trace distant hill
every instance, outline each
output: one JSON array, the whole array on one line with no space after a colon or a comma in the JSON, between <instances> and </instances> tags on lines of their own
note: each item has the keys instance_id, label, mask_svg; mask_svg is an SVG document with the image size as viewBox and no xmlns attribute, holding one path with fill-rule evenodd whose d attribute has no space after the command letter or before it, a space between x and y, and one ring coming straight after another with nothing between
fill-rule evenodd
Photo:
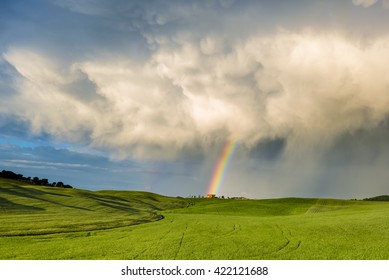
<instances>
[{"instance_id":1,"label":"distant hill","mask_svg":"<svg viewBox=\"0 0 389 280\"><path fill-rule=\"evenodd\" d=\"M382 196L378 196L370 198L366 198L363 200L370 201L389 201L389 195L380 195Z\"/></svg>"}]
</instances>

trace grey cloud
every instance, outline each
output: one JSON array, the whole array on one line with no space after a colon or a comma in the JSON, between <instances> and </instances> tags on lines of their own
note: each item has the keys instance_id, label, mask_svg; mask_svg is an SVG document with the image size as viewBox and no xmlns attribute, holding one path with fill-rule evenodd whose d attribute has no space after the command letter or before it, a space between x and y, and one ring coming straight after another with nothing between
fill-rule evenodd
<instances>
[{"instance_id":1,"label":"grey cloud","mask_svg":"<svg viewBox=\"0 0 389 280\"><path fill-rule=\"evenodd\" d=\"M352 0L353 4L357 6L361 6L365 8L368 8L372 6L378 2L378 0ZM387 0L382 0L382 7L385 9L389 9L389 1Z\"/></svg>"},{"instance_id":2,"label":"grey cloud","mask_svg":"<svg viewBox=\"0 0 389 280\"><path fill-rule=\"evenodd\" d=\"M389 1L387 0L383 0L382 4L385 9L389 9Z\"/></svg>"},{"instance_id":3,"label":"grey cloud","mask_svg":"<svg viewBox=\"0 0 389 280\"><path fill-rule=\"evenodd\" d=\"M277 138L279 139L265 139L252 148L248 150L249 157L253 158L259 161L274 161L279 159L282 155L287 144L286 139L282 138Z\"/></svg>"},{"instance_id":4,"label":"grey cloud","mask_svg":"<svg viewBox=\"0 0 389 280\"><path fill-rule=\"evenodd\" d=\"M160 185L166 188L178 176L200 178L195 182L191 180L191 187L205 187L220 147L232 136L238 141L238 148L226 189L232 193L237 184L248 194L264 193L274 196L293 193L326 195L327 185L348 184L347 190L352 190L352 174L360 172L371 178L381 172L387 157L374 154L385 154L386 145L375 150L370 146L365 155L355 139L346 135L378 133L389 112L387 91L389 70L384 58L389 56L389 39L386 28L388 19L375 14L385 12L372 5L377 1L357 1L341 3L334 1L219 1L93 1L30 2L24 6L13 1L3 11L14 11L0 20L0 27L7 31L1 34L0 88L2 101L0 105L0 127L16 137L64 142L99 150L113 159L165 160L194 158L200 162L193 167L193 177L188 170L169 172L180 164L159 166L156 171L150 167L116 166L117 170L140 170L161 175L160 169L169 174ZM353 164L370 161L376 172L369 172L368 167ZM70 157L68 163L83 162L79 157ZM346 177L331 166L341 165ZM36 158L19 158L15 160L44 161ZM99 166L110 166L110 160L104 159ZM353 141L350 151L342 141ZM335 10L342 22L332 19ZM378 183L381 187L386 177L382 174ZM353 17L350 12L357 12L361 17ZM136 178L138 184L146 184L142 179ZM373 8L360 9L354 5ZM370 140L384 139L385 135ZM10 129L15 123L19 129Z\"/></svg>"},{"instance_id":5,"label":"grey cloud","mask_svg":"<svg viewBox=\"0 0 389 280\"><path fill-rule=\"evenodd\" d=\"M215 143L219 143L231 135L237 138L241 144L249 148L266 139L279 138L287 139L286 152L292 154L308 148L316 150L326 149L344 132L376 126L388 113L386 93L387 79L375 80L374 72L387 73L386 65L378 58L386 55L389 51L386 47L387 37L372 40L367 47L362 47L353 39L335 34L315 35L309 32L303 33L280 32L274 35L253 37L245 42L228 45L231 51L217 52L203 51L202 41L183 39L178 43L162 45L145 64L134 61L129 57L121 56L119 60L93 60L76 62L68 68L60 67L60 63L44 55L21 49L12 49L3 56L23 77L17 80L18 95L11 99L7 105L0 108L4 114L13 114L30 121L33 133L46 133L75 142L82 141L95 147L111 150L116 157L174 157L191 147L200 148L204 153Z\"/></svg>"},{"instance_id":6,"label":"grey cloud","mask_svg":"<svg viewBox=\"0 0 389 280\"><path fill-rule=\"evenodd\" d=\"M15 76L19 76L18 72L8 63L2 58L0 56L0 92L1 94L4 99L9 96L14 94L17 92L13 86L12 84L15 77Z\"/></svg>"},{"instance_id":7,"label":"grey cloud","mask_svg":"<svg viewBox=\"0 0 389 280\"><path fill-rule=\"evenodd\" d=\"M376 0L353 0L354 5L361 6L367 8L373 5L378 1Z\"/></svg>"}]
</instances>

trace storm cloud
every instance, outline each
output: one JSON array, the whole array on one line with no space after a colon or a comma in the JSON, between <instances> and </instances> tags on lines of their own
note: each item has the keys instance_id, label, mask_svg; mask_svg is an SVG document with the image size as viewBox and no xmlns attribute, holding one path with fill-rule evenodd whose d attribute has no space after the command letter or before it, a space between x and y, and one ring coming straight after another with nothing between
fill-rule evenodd
<instances>
[{"instance_id":1,"label":"storm cloud","mask_svg":"<svg viewBox=\"0 0 389 280\"><path fill-rule=\"evenodd\" d=\"M34 51L16 48L8 50L4 55L5 61L14 67L19 75L13 80L18 93L7 98L6 106L2 106L2 114L15 114L18 118L30 121L32 132L38 134L44 132L56 137L74 141L84 141L94 147L107 149L119 157L177 157L181 152L195 148L204 152L215 143L225 141L232 135L243 145L249 149L265 139L287 138L286 152L292 153L308 149L325 149L338 137L356 130L374 128L384 120L389 111L388 80L389 67L381 58L389 56L389 37L381 37L367 42L333 33L316 35L309 31L297 33L282 31L272 36L254 36L242 42L226 45L216 36L207 36L197 41L188 39L164 44L144 63L135 62L129 57L124 56L114 59L77 61L67 65Z\"/></svg>"},{"instance_id":2,"label":"storm cloud","mask_svg":"<svg viewBox=\"0 0 389 280\"><path fill-rule=\"evenodd\" d=\"M243 192L257 194L255 185L261 185L261 191L280 195L294 193L331 193L332 186L358 184L350 181L353 172L366 173L365 178L378 178L378 191L384 190L385 175L377 176L386 164L387 146L383 143L375 154L358 141L360 135L374 135L365 138L364 145L387 138L376 131L386 130L389 107L389 67L385 60L389 55L389 34L384 26L387 20L373 19L371 28L375 32L366 32L365 22L374 17L372 8L377 1L352 1L345 4L298 1L294 3L268 4L260 1L240 3L232 1L193 1L181 3L102 1L79 1L37 2L52 13L38 22L37 15L17 5L9 5L8 10L32 15L30 31L38 37L28 36L21 17L2 24L8 35L22 29L26 37L3 36L4 45L0 61L1 77L0 86L2 98L0 113L4 122L28 124L28 135L47 135L51 140L86 146L107 153L112 160L176 160L194 158L206 161L209 156L217 157L217 150L232 137L238 142L235 166L225 190L231 190L244 181ZM349 19L335 20L333 10L359 14L362 10L368 14L358 20L349 15ZM330 167L333 161L343 164L337 168L346 170L343 176ZM368 156L362 153L363 148L369 150L371 168L364 164ZM211 168L211 161L195 170ZM358 155L345 162L349 153ZM334 192L345 196L353 191ZM320 12L326 15L316 19L314 15ZM276 184L281 188L280 192L274 190ZM378 13L388 13L380 7ZM304 12L303 8L310 10L310 14Z\"/></svg>"}]
</instances>

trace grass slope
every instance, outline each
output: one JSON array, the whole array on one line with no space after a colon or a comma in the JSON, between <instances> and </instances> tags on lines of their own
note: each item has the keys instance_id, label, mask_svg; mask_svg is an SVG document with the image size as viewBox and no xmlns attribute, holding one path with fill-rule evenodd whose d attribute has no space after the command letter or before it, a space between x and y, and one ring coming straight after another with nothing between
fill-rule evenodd
<instances>
[{"instance_id":1,"label":"grass slope","mask_svg":"<svg viewBox=\"0 0 389 280\"><path fill-rule=\"evenodd\" d=\"M7 259L389 259L389 203L382 202L292 198L260 200L179 199L160 196L148 193L107 191L97 192L18 186L13 182L2 181L0 185L0 214L0 259ZM158 220L158 215L162 215L166 218ZM151 223L141 222L157 220Z\"/></svg>"},{"instance_id":2,"label":"grass slope","mask_svg":"<svg viewBox=\"0 0 389 280\"><path fill-rule=\"evenodd\" d=\"M37 235L114 228L158 220L162 218L156 211L172 208L185 206L186 202L181 199L170 198L151 193L122 191L101 191L93 192L84 190L47 187L39 187L21 183L17 181L9 180L0 178L0 236Z\"/></svg>"}]
</instances>

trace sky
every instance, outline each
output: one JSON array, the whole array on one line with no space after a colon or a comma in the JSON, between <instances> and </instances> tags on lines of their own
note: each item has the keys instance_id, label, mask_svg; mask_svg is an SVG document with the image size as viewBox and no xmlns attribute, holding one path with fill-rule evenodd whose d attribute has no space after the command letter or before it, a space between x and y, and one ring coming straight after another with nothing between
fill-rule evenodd
<instances>
[{"instance_id":1,"label":"sky","mask_svg":"<svg viewBox=\"0 0 389 280\"><path fill-rule=\"evenodd\" d=\"M306 0L255 1L209 0L200 1L46 0L0 1L0 169L67 183L79 188L94 190L108 189L149 191L170 196L206 195L225 145L233 141L234 150L225 169L218 195L255 198L302 197L365 198L388 193L389 189L389 32L389 0L355 0L333 1Z\"/></svg>"}]
</instances>

